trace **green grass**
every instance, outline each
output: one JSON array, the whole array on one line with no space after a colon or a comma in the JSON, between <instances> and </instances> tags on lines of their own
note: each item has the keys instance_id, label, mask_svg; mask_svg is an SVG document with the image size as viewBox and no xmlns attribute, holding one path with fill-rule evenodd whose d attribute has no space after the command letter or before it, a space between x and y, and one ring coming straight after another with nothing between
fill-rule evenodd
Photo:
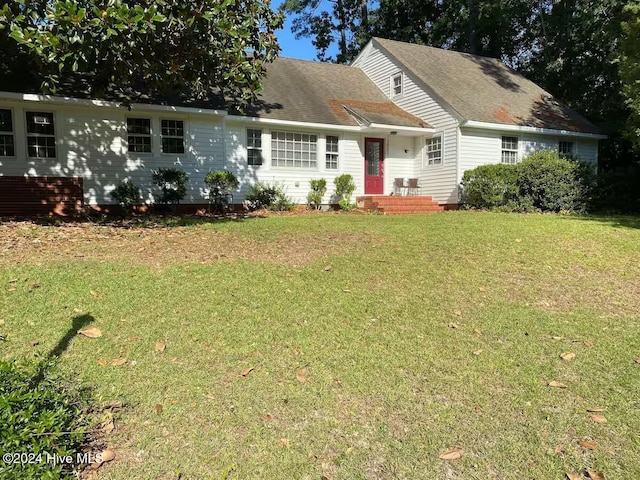
<instances>
[{"instance_id":1,"label":"green grass","mask_svg":"<svg viewBox=\"0 0 640 480\"><path fill-rule=\"evenodd\" d=\"M633 361L640 356L640 221L633 218L573 217L453 212L427 216L319 215L274 217L156 228L0 225L0 333L7 337L0 347L2 357L49 352L72 327L73 319L88 315L104 334L98 340L75 336L62 355L61 367L96 389L103 401L122 401L127 405L106 441L118 458L100 469L100 479L282 478L375 479L560 479L568 471L597 470L612 479L640 479L640 366ZM465 450L461 459L445 462L437 457L451 446ZM606 425L592 421L586 408L605 406ZM97 359L128 358L123 366L99 366ZM568 363L558 357L563 351L577 354ZM552 379L568 385L566 389L549 388ZM578 445L580 439L597 445L594 451ZM163 354L154 349L158 341L167 343ZM245 378L239 374L247 367L256 367Z\"/></svg>"}]
</instances>

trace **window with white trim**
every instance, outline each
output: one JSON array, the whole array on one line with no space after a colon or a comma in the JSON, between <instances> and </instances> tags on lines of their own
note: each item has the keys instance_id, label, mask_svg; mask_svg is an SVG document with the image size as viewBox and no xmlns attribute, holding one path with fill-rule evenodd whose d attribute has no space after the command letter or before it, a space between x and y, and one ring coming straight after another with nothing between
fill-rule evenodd
<instances>
[{"instance_id":1,"label":"window with white trim","mask_svg":"<svg viewBox=\"0 0 640 480\"><path fill-rule=\"evenodd\" d=\"M128 151L134 153L152 153L151 123L151 119L147 118L127 118L127 133Z\"/></svg>"},{"instance_id":2,"label":"window with white trim","mask_svg":"<svg viewBox=\"0 0 640 480\"><path fill-rule=\"evenodd\" d=\"M51 112L30 112L26 112L27 130L27 149L28 157L33 158L56 158L56 141L54 119L54 114Z\"/></svg>"},{"instance_id":3,"label":"window with white trim","mask_svg":"<svg viewBox=\"0 0 640 480\"><path fill-rule=\"evenodd\" d=\"M271 142L272 166L276 167L311 168L317 169L317 135L300 133L285 132L273 131Z\"/></svg>"},{"instance_id":4,"label":"window with white trim","mask_svg":"<svg viewBox=\"0 0 640 480\"><path fill-rule=\"evenodd\" d=\"M184 154L185 150L184 143L184 122L181 120L175 120L163 119L161 122L161 131L162 153L175 154Z\"/></svg>"},{"instance_id":5,"label":"window with white trim","mask_svg":"<svg viewBox=\"0 0 640 480\"><path fill-rule=\"evenodd\" d=\"M426 139L426 150L425 165L442 165L442 136Z\"/></svg>"},{"instance_id":6,"label":"window with white trim","mask_svg":"<svg viewBox=\"0 0 640 480\"><path fill-rule=\"evenodd\" d=\"M402 94L403 90L403 76L401 72L392 76L391 87L392 92L392 96L397 96Z\"/></svg>"},{"instance_id":7,"label":"window with white trim","mask_svg":"<svg viewBox=\"0 0 640 480\"><path fill-rule=\"evenodd\" d=\"M565 141L559 141L558 146L558 152L561 157L573 157L574 153L574 144L573 142Z\"/></svg>"},{"instance_id":8,"label":"window with white trim","mask_svg":"<svg viewBox=\"0 0 640 480\"><path fill-rule=\"evenodd\" d=\"M9 109L0 109L0 156L7 157L11 157L15 156L15 148L14 139L13 122L12 111Z\"/></svg>"},{"instance_id":9,"label":"window with white trim","mask_svg":"<svg viewBox=\"0 0 640 480\"><path fill-rule=\"evenodd\" d=\"M502 136L501 162L507 164L513 164L517 163L518 159L518 138L509 136Z\"/></svg>"},{"instance_id":10,"label":"window with white trim","mask_svg":"<svg viewBox=\"0 0 640 480\"><path fill-rule=\"evenodd\" d=\"M339 136L326 135L326 142L325 155L326 159L325 168L328 170L338 170L339 149L338 151L339 141Z\"/></svg>"},{"instance_id":11,"label":"window with white trim","mask_svg":"<svg viewBox=\"0 0 640 480\"><path fill-rule=\"evenodd\" d=\"M262 129L247 129L247 157L248 165L256 166L260 166L263 162L262 149Z\"/></svg>"}]
</instances>

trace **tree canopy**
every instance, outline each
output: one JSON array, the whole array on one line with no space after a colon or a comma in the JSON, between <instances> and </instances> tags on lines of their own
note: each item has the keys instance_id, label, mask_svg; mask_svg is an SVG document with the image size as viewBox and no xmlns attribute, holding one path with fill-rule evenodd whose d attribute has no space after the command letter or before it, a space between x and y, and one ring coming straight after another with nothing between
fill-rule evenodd
<instances>
[{"instance_id":1,"label":"tree canopy","mask_svg":"<svg viewBox=\"0 0 640 480\"><path fill-rule=\"evenodd\" d=\"M640 145L640 0L633 0L624 8L625 17L622 27L624 35L622 42L622 51L620 61L620 72L624 87L623 93L633 114L633 118L630 127L630 134L633 141Z\"/></svg>"},{"instance_id":2,"label":"tree canopy","mask_svg":"<svg viewBox=\"0 0 640 480\"><path fill-rule=\"evenodd\" d=\"M54 93L61 79L80 73L90 75L92 94L115 90L126 96L142 89L147 92L188 91L194 96L203 98L220 92L240 105L248 103L260 88L260 80L265 64L272 61L280 50L274 32L282 26L283 16L273 12L266 1L258 0L182 0L178 2L159 0L22 0L8 1L0 1L0 46L6 47L2 61L5 67L19 69L22 62L29 63L43 74L43 88Z\"/></svg>"}]
</instances>

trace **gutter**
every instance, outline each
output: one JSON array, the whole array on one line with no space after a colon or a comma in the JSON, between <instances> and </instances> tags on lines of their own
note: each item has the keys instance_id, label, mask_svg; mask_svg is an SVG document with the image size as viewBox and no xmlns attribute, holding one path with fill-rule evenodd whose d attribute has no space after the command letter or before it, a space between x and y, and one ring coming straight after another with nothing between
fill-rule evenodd
<instances>
[{"instance_id":1,"label":"gutter","mask_svg":"<svg viewBox=\"0 0 640 480\"><path fill-rule=\"evenodd\" d=\"M513 125L474 121L469 120L461 123L460 127L476 128L488 130L499 131L534 133L545 135L566 136L585 138L600 140L607 139L607 135L565 130L550 129L537 127Z\"/></svg>"},{"instance_id":2,"label":"gutter","mask_svg":"<svg viewBox=\"0 0 640 480\"><path fill-rule=\"evenodd\" d=\"M123 106L121 102L90 99L79 99L71 97L66 97L50 95L32 94L26 94L0 91L0 100L35 102L40 102L45 104L84 107L97 107L122 108ZM178 113L195 114L215 116L226 116L227 112L223 110L218 110L202 108L151 104L137 103L132 103L130 111L173 112Z\"/></svg>"}]
</instances>

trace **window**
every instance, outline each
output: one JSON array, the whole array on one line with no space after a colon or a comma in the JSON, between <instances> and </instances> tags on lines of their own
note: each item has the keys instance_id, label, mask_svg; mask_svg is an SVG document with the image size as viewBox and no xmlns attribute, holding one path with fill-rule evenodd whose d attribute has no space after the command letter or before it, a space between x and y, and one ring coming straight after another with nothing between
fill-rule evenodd
<instances>
[{"instance_id":1,"label":"window","mask_svg":"<svg viewBox=\"0 0 640 480\"><path fill-rule=\"evenodd\" d=\"M13 129L12 111L8 109L0 109L0 156L11 157L15 156L15 151Z\"/></svg>"},{"instance_id":2,"label":"window","mask_svg":"<svg viewBox=\"0 0 640 480\"><path fill-rule=\"evenodd\" d=\"M175 154L184 154L185 150L184 145L184 122L180 120L161 120L162 153Z\"/></svg>"},{"instance_id":3,"label":"window","mask_svg":"<svg viewBox=\"0 0 640 480\"><path fill-rule=\"evenodd\" d=\"M272 156L272 166L277 167L312 168L317 168L317 154L316 150L317 144L317 135L274 131L272 134L271 146Z\"/></svg>"},{"instance_id":4,"label":"window","mask_svg":"<svg viewBox=\"0 0 640 480\"><path fill-rule=\"evenodd\" d=\"M147 118L127 118L127 131L128 151L136 153L151 153L151 120Z\"/></svg>"},{"instance_id":5,"label":"window","mask_svg":"<svg viewBox=\"0 0 640 480\"><path fill-rule=\"evenodd\" d=\"M338 146L339 138L336 136L326 136L326 162L325 166L327 170L338 170L338 159L339 155L338 150Z\"/></svg>"},{"instance_id":6,"label":"window","mask_svg":"<svg viewBox=\"0 0 640 480\"><path fill-rule=\"evenodd\" d=\"M558 148L559 155L562 157L566 157L570 158L573 157L574 153L574 144L573 142L565 141L559 141Z\"/></svg>"},{"instance_id":7,"label":"window","mask_svg":"<svg viewBox=\"0 0 640 480\"><path fill-rule=\"evenodd\" d=\"M507 164L513 164L517 163L518 159L518 138L516 137L502 136L502 143L501 162Z\"/></svg>"},{"instance_id":8,"label":"window","mask_svg":"<svg viewBox=\"0 0 640 480\"><path fill-rule=\"evenodd\" d=\"M262 165L263 161L262 152L262 130L258 129L247 129L247 155L248 165L257 166Z\"/></svg>"},{"instance_id":9,"label":"window","mask_svg":"<svg viewBox=\"0 0 640 480\"><path fill-rule=\"evenodd\" d=\"M426 165L442 165L442 136L431 138L426 140Z\"/></svg>"},{"instance_id":10,"label":"window","mask_svg":"<svg viewBox=\"0 0 640 480\"><path fill-rule=\"evenodd\" d=\"M392 77L392 96L402 95L403 86L403 82L402 73L398 73Z\"/></svg>"},{"instance_id":11,"label":"window","mask_svg":"<svg viewBox=\"0 0 640 480\"><path fill-rule=\"evenodd\" d=\"M54 120L54 115L50 112L26 112L27 126L27 144L28 156L32 158L56 158L56 142Z\"/></svg>"}]
</instances>

